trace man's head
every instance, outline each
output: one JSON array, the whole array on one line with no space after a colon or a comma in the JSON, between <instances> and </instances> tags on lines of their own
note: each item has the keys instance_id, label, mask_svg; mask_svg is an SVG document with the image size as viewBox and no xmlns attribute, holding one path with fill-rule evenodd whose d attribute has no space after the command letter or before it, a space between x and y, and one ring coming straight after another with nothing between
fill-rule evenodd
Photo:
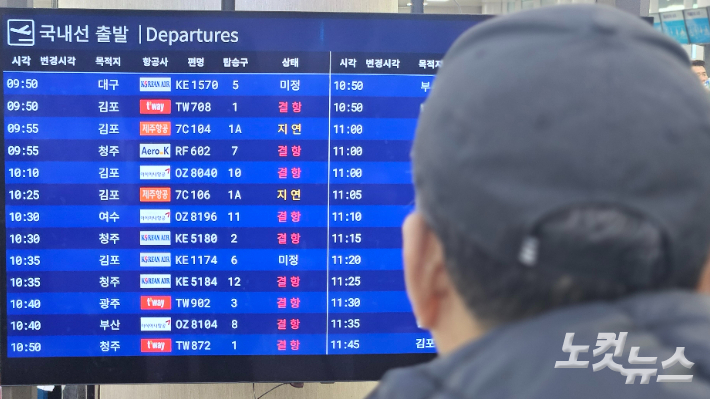
<instances>
[{"instance_id":1,"label":"man's head","mask_svg":"<svg viewBox=\"0 0 710 399\"><path fill-rule=\"evenodd\" d=\"M693 71L698 77L701 82L704 83L708 80L708 76L706 71L705 62L702 60L693 60L691 65L693 65L691 67Z\"/></svg>"},{"instance_id":2,"label":"man's head","mask_svg":"<svg viewBox=\"0 0 710 399\"><path fill-rule=\"evenodd\" d=\"M683 49L635 17L605 6L556 6L490 20L463 34L447 53L419 121L412 156L417 209L403 225L405 272L408 293L420 325L431 329L440 351L448 352L485 329L567 305L594 300L611 300L637 292L673 288L695 289L710 246L710 110L710 100L688 69L689 61Z\"/></svg>"}]
</instances>

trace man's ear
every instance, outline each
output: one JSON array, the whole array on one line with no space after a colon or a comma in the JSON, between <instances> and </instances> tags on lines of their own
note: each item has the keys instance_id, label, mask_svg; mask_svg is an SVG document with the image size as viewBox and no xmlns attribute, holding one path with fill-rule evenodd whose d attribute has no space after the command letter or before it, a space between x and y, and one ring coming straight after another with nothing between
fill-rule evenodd
<instances>
[{"instance_id":1,"label":"man's ear","mask_svg":"<svg viewBox=\"0 0 710 399\"><path fill-rule=\"evenodd\" d=\"M705 264L701 272L697 287L697 291L701 293L710 295L710 256L706 260Z\"/></svg>"},{"instance_id":2,"label":"man's ear","mask_svg":"<svg viewBox=\"0 0 710 399\"><path fill-rule=\"evenodd\" d=\"M440 318L442 301L452 288L451 282L445 267L445 259L443 247L439 239L429 227L421 214L415 211L406 218L402 228L403 240L403 255L405 280L408 296L412 305L415 316L420 327L430 329L435 328Z\"/></svg>"}]
</instances>

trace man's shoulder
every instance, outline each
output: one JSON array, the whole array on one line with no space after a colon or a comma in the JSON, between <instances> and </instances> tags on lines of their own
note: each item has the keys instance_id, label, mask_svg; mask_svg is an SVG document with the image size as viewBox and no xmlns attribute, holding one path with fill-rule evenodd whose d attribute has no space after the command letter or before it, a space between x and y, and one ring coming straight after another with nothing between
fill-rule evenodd
<instances>
[{"instance_id":1,"label":"man's shoulder","mask_svg":"<svg viewBox=\"0 0 710 399\"><path fill-rule=\"evenodd\" d=\"M537 398L562 397L615 399L669 397L710 398L710 343L706 336L710 328L710 298L688 293L668 293L642 295L612 303L596 303L557 310L531 319L501 327L454 353L426 364L389 372L373 395L372 399L396 398L419 399L495 397L502 398ZM579 368L555 368L556 361L568 361L571 353L562 351L567 333L575 333L572 345L588 346L587 351L579 352L578 359L587 364ZM615 346L595 355L599 333L612 333L619 341L623 332L627 333L624 337L623 350L615 357ZM647 384L641 384L641 376L636 377L633 384L625 384L627 378L621 370L656 369L656 373ZM677 347L686 347L685 357L695 364L689 370L679 363L664 369L662 363L675 355ZM657 381L657 376L667 374L680 375L684 373L694 376L691 383L666 383ZM629 360L632 347L638 347L638 357L655 357L655 364L631 364ZM594 371L594 365L604 360L608 352L612 361L607 367Z\"/></svg>"}]
</instances>

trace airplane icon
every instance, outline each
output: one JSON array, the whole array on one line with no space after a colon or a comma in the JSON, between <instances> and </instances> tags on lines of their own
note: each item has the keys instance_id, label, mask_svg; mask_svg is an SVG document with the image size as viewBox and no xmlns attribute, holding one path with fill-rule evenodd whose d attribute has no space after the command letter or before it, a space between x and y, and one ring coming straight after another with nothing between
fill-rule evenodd
<instances>
[{"instance_id":1,"label":"airplane icon","mask_svg":"<svg viewBox=\"0 0 710 399\"><path fill-rule=\"evenodd\" d=\"M8 38L8 45L13 46L33 46L35 42L34 31L34 20L22 19L8 19L7 24L8 30L7 34Z\"/></svg>"}]
</instances>

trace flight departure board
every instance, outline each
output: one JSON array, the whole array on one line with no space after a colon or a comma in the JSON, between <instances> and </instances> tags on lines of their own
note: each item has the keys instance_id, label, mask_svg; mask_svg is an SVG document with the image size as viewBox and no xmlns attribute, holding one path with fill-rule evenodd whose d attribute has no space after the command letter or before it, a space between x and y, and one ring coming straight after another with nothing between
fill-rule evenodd
<instances>
[{"instance_id":1,"label":"flight departure board","mask_svg":"<svg viewBox=\"0 0 710 399\"><path fill-rule=\"evenodd\" d=\"M406 296L402 272L400 225L413 206L409 153L419 111L430 89L444 53L458 35L484 18L477 16L435 16L350 14L4 10L2 35L5 220L2 380L3 384L197 381L313 381L377 379L386 369L429 359L435 351L434 340L416 324Z\"/></svg>"}]
</instances>

